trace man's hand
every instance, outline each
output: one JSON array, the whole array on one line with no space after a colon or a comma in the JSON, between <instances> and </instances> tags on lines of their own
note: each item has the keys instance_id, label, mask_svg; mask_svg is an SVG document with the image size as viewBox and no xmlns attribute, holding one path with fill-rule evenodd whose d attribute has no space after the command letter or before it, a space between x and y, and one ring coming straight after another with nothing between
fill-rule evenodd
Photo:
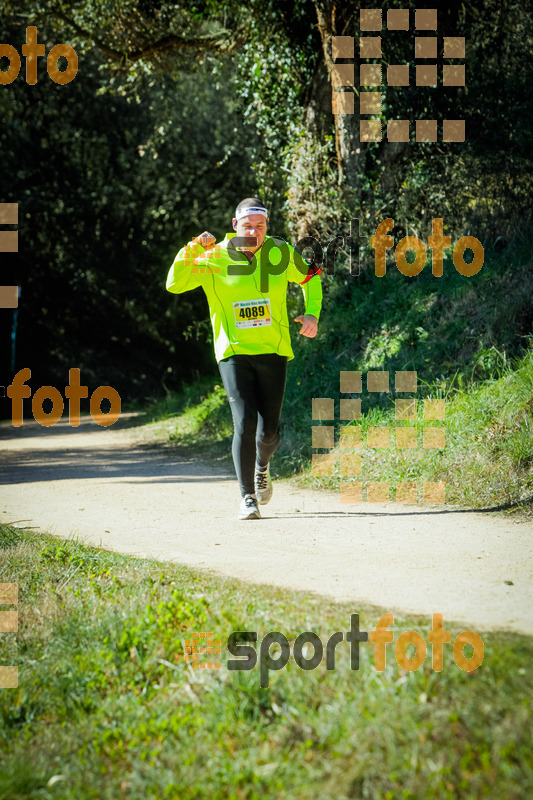
<instances>
[{"instance_id":1,"label":"man's hand","mask_svg":"<svg viewBox=\"0 0 533 800\"><path fill-rule=\"evenodd\" d=\"M205 249L210 249L216 242L216 237L215 237L207 231L205 231L196 237L196 241Z\"/></svg>"},{"instance_id":2,"label":"man's hand","mask_svg":"<svg viewBox=\"0 0 533 800\"><path fill-rule=\"evenodd\" d=\"M310 338L316 337L318 326L318 320L314 315L306 314L307 315L302 315L294 319L294 321L302 323L302 327L299 333Z\"/></svg>"}]
</instances>

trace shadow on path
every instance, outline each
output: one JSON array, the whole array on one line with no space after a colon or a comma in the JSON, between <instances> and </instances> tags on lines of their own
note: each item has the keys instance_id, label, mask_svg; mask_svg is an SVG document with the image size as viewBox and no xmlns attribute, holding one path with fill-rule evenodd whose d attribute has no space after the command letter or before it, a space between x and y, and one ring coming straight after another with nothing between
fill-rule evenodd
<instances>
[{"instance_id":1,"label":"shadow on path","mask_svg":"<svg viewBox=\"0 0 533 800\"><path fill-rule=\"evenodd\" d=\"M207 483L228 480L233 474L218 463L211 464L176 454L175 449L162 444L131 442L118 443L106 439L105 432L141 426L139 415L129 414L108 429L97 425L91 417L82 419L78 427L71 427L67 421L62 420L54 426L44 427L32 420L17 428L8 423L0 423L0 485L12 485L47 481L120 478L125 480L144 478L146 483L161 482L203 482ZM83 444L80 444L79 434L83 434ZM17 442L15 447L9 448L10 442ZM59 441L58 436L62 436L64 441ZM72 447L68 446L72 436Z\"/></svg>"}]
</instances>

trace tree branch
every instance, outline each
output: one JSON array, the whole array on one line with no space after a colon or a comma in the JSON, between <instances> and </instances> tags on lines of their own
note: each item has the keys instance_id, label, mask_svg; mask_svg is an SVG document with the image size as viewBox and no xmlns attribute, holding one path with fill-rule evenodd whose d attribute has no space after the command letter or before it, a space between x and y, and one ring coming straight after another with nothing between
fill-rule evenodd
<instances>
[{"instance_id":1,"label":"tree branch","mask_svg":"<svg viewBox=\"0 0 533 800\"><path fill-rule=\"evenodd\" d=\"M60 20L70 27L82 38L92 42L106 55L113 60L135 62L141 59L154 56L162 52L176 50L209 50L221 52L231 52L242 46L247 39L242 28L238 28L235 32L225 32L209 36L200 36L192 38L184 38L174 34L169 34L148 45L131 50L121 51L109 46L105 41L97 36L92 32L83 28L72 19L60 11L50 11L38 16L51 17Z\"/></svg>"}]
</instances>

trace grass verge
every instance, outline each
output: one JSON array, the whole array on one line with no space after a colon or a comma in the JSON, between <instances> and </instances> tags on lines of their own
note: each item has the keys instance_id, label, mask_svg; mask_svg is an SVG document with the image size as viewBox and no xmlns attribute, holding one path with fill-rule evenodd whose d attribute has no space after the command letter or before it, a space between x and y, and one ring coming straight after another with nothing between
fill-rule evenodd
<instances>
[{"instance_id":1,"label":"grass verge","mask_svg":"<svg viewBox=\"0 0 533 800\"><path fill-rule=\"evenodd\" d=\"M316 397L332 397L335 403L335 420L313 420L312 404L302 407L297 373L289 376L282 420L282 443L272 462L272 475L278 479L294 477L301 488L338 490L340 480L362 480L363 499L369 482L389 483L391 502L396 499L396 485L414 481L418 486L418 503L422 502L421 488L424 482L443 482L446 486L446 502L464 507L481 508L508 507L507 512L531 515L533 510L533 347L523 357L500 368L499 376L461 386L455 381L448 390L444 381L431 385L420 383L418 393L370 393L341 395L347 399L361 398L362 418L351 422L339 420L339 391L317 392ZM170 396L146 410L146 420L166 420L168 438L180 451L191 456L214 457L231 467L231 415L222 385L212 377L176 396ZM320 477L313 474L311 461L312 445L311 429L321 425L334 428L334 447L315 451L334 454L334 475ZM362 448L340 450L340 427L360 428ZM429 398L445 400L445 420L426 419L424 401ZM416 414L409 420L396 420L396 400L417 398ZM389 446L374 448L367 445L369 428L386 428L389 432ZM350 453L361 455L361 475L346 474L341 461ZM400 428L416 429L416 448L399 448ZM432 430L440 427L440 447L430 447Z\"/></svg>"},{"instance_id":2,"label":"grass verge","mask_svg":"<svg viewBox=\"0 0 533 800\"><path fill-rule=\"evenodd\" d=\"M306 672L290 660L285 669L271 672L269 688L260 688L259 667L249 671L228 671L226 641L232 631L257 631L259 643L268 631L281 631L292 642L303 631L315 631L324 643L334 631L349 631L351 613L360 613L361 630L372 631L383 612L337 604L321 598L209 576L181 566L133 558L3 525L0 529L0 573L2 582L19 584L19 631L2 635L2 663L19 665L19 688L0 690L0 800L110 798L199 798L240 800L244 798L406 798L523 798L533 791L530 664L533 648L530 638L506 633L483 633L484 661L475 671L464 672L453 662L451 645L445 645L444 670L432 671L430 645L425 662L416 672L399 668L390 644L384 672L374 670L373 644L361 644L360 671L351 670L348 642L337 645L335 671L326 671L324 663ZM221 670L192 669L184 660L184 643L194 631L212 631L222 642ZM396 642L400 631L417 630L427 642L430 619L395 616L393 630ZM454 638L463 628L443 620Z\"/></svg>"}]
</instances>

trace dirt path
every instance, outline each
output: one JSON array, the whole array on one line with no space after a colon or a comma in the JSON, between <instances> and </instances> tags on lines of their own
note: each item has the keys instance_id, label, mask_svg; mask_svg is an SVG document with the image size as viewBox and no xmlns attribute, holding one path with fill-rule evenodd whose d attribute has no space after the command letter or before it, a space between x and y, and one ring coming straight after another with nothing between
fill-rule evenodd
<instances>
[{"instance_id":1,"label":"dirt path","mask_svg":"<svg viewBox=\"0 0 533 800\"><path fill-rule=\"evenodd\" d=\"M123 414L117 424L105 430L86 418L77 429L62 421L48 429L31 420L16 430L8 423L0 424L0 521L35 527L65 538L78 534L83 541L130 554L172 560L243 579L314 592L352 603L354 612L363 604L374 604L388 611L419 614L430 622L432 613L444 613L444 620L464 623L474 630L507 629L533 634L533 585L532 524L515 522L496 514L466 512L448 507L340 505L338 492L303 491L286 482L277 482L271 504L262 508L262 520L241 522L236 519L239 498L236 479L224 469L177 457L169 447L151 448L155 433L125 425L132 422L132 415Z\"/></svg>"}]
</instances>

